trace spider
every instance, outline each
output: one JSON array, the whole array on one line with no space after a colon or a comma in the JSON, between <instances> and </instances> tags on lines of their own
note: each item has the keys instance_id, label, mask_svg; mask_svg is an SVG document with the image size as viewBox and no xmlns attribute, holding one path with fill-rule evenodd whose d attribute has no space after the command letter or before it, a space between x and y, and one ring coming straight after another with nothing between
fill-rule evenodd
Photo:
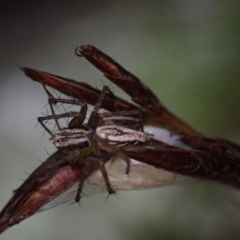
<instances>
[{"instance_id":1,"label":"spider","mask_svg":"<svg viewBox=\"0 0 240 240\"><path fill-rule=\"evenodd\" d=\"M52 115L37 118L39 122L43 127L53 138L53 142L57 148L64 149L62 154L68 154L69 151L78 150L78 154L73 158L64 157L62 160L49 167L55 167L64 163L68 162L72 165L76 164L84 166L84 173L80 179L76 196L75 201L79 203L84 181L92 172L92 162L96 162L103 176L109 195L116 193L111 186L104 164L115 154L124 159L127 164L126 174L129 174L130 167L129 158L121 152L121 148L129 145L134 146L138 145L138 143L145 143L150 140L149 136L143 132L141 121L141 112L138 110L109 112L99 113L105 94L111 90L105 85L93 109L87 122L84 124L86 117L88 105L84 102L76 99L66 99L54 98L44 85L43 86L49 97L49 102L52 113ZM56 115L54 111L53 105L58 103L71 104L81 106L80 112L68 112ZM121 117L131 117L133 116L137 116L140 124L140 131L122 125L121 121ZM53 132L48 128L46 126L44 122L51 119L54 119L60 131ZM65 117L72 118L67 128L61 130L58 120ZM118 124L107 124L105 123L110 120ZM119 120L110 119L114 117L119 117ZM136 122L129 118L129 123Z\"/></svg>"}]
</instances>

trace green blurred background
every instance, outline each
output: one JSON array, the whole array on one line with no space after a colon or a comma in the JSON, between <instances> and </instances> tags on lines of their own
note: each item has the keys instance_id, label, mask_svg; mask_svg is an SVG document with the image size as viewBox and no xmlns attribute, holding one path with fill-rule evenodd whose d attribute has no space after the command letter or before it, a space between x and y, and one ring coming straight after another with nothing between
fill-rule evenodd
<instances>
[{"instance_id":1,"label":"green blurred background","mask_svg":"<svg viewBox=\"0 0 240 240\"><path fill-rule=\"evenodd\" d=\"M239 104L240 92L239 70L240 30L240 1L195 1L126 1L98 1L6 1L1 3L0 14L1 35L0 76L0 206L2 209L12 195L12 190L17 188L27 176L24 172L30 173L40 164L36 159L45 160L48 156L45 151L54 152L53 147L47 136L39 126L35 129L37 117L44 111L43 107L47 101L46 95L40 85L26 78L16 65L22 65L42 70L89 83L100 88L107 82L102 75L87 62L74 56L74 48L78 45L89 43L104 51L145 82L169 109L203 133L212 136L222 137L240 143L240 108ZM77 204L63 205L32 217L4 233L0 239L61 239L149 239L237 239L240 234L240 210L234 207L227 199L232 191L224 186L207 182L191 184L191 180L185 183L150 190L121 192L119 198L111 197L105 202L106 194L95 196L83 199L81 209ZM114 87L114 92L121 93Z\"/></svg>"}]
</instances>

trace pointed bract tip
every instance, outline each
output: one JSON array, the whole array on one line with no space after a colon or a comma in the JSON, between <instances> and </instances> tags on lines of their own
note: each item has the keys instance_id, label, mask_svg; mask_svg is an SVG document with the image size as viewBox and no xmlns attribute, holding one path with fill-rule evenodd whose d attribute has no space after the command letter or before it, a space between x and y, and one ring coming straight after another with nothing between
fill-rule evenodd
<instances>
[{"instance_id":1,"label":"pointed bract tip","mask_svg":"<svg viewBox=\"0 0 240 240\"><path fill-rule=\"evenodd\" d=\"M22 65L17 65L19 69L20 69L25 72L26 71L26 67L20 66Z\"/></svg>"}]
</instances>

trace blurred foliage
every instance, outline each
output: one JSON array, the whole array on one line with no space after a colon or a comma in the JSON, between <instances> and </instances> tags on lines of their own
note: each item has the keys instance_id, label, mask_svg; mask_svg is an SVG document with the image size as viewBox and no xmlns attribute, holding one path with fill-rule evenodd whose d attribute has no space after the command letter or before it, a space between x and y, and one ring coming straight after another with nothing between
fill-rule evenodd
<instances>
[{"instance_id":1,"label":"blurred foliage","mask_svg":"<svg viewBox=\"0 0 240 240\"><path fill-rule=\"evenodd\" d=\"M0 98L0 124L1 130L0 143L1 161L0 165L1 185L1 207L11 197L10 192L21 183L16 179L26 168L30 173L37 165L35 158L46 158L43 148L50 145L48 138L42 139L42 129L32 132L42 107L46 102L46 97L40 86L25 78L14 64L20 64L82 81L86 81L101 88L103 77L91 65L74 57L73 50L77 44L91 43L114 58L126 68L144 81L159 97L168 108L197 129L208 135L223 137L240 143L240 109L239 105L240 87L239 75L240 25L240 1L195 1L186 0L180 1L106 1L6 1L1 3L0 25L1 33L0 77L1 81ZM239 226L240 212L224 199L229 190L224 186L207 183L171 186L161 189L122 193L120 201L112 198L103 204L103 196L83 200L90 203L77 212L76 205L72 208L65 206L54 209L25 221L4 233L1 239L76 239L194 239L236 239L240 234ZM120 92L112 86L114 92Z\"/></svg>"}]
</instances>

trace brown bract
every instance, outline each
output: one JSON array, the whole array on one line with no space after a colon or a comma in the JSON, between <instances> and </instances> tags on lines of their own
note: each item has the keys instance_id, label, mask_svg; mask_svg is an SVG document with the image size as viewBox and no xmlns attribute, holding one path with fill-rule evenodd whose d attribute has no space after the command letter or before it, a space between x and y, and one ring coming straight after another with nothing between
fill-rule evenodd
<instances>
[{"instance_id":1,"label":"brown bract","mask_svg":"<svg viewBox=\"0 0 240 240\"><path fill-rule=\"evenodd\" d=\"M102 72L111 81L125 91L138 106L123 100L110 92L105 96L101 107L109 111L120 111L139 110L143 112L143 124L153 126L164 126L172 131L173 134L181 134L179 139L189 147L189 150L174 147L153 139L150 141L139 146L131 146L124 148L124 152L129 158L133 158L140 162L143 162L155 167L179 174L185 175L200 179L209 180L214 180L219 182L228 184L233 187L240 188L239 180L240 178L240 147L232 142L226 140L209 138L204 136L170 112L147 87L137 78L123 68L111 58L96 48L90 45L84 45L75 49L75 53L79 56L84 57ZM32 215L47 203L58 196L79 181L83 176L83 165L71 166L67 163L51 167L53 163L60 161L67 156L62 155L62 151L58 151L48 158L40 167L36 169L20 188L15 191L12 198L2 211L0 215L0 232L13 225ZM25 67L21 67L25 74L33 80L53 88L67 95L93 105L97 102L100 92L86 83L82 83L59 76ZM99 167L93 164L84 177L91 176ZM70 150L67 157L71 160L75 158L78 153Z\"/></svg>"},{"instance_id":2,"label":"brown bract","mask_svg":"<svg viewBox=\"0 0 240 240\"><path fill-rule=\"evenodd\" d=\"M13 196L8 203L0 213L0 233L7 229L10 226L17 224L35 213L43 206L79 181L82 173L82 169L76 166L74 167L69 165L59 166L55 168L52 167L54 163L62 160L63 155L61 151L58 151L52 155L33 172L18 189L14 191L14 195Z\"/></svg>"}]
</instances>

